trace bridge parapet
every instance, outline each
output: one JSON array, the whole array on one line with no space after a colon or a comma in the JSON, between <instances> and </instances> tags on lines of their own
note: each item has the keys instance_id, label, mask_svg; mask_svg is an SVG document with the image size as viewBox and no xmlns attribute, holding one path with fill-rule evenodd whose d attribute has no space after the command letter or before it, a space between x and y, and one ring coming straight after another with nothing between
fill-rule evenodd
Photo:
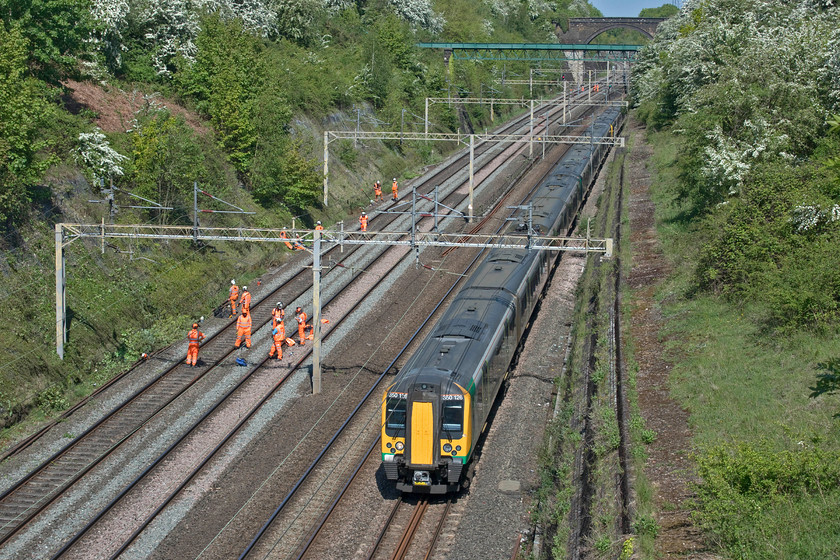
<instances>
[{"instance_id":1,"label":"bridge parapet","mask_svg":"<svg viewBox=\"0 0 840 560\"><path fill-rule=\"evenodd\" d=\"M658 25L666 19L664 18L610 18L580 17L582 18L569 18L569 30L565 32L559 24L555 22L555 32L558 38L562 43L581 44L587 44L600 34L611 29L620 28L632 29L640 32L646 36L652 38Z\"/></svg>"}]
</instances>

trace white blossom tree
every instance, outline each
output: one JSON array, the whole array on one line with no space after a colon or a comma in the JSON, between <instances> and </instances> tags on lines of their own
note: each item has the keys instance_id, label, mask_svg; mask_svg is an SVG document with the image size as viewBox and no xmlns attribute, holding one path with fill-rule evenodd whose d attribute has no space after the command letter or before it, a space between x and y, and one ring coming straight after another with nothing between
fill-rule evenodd
<instances>
[{"instance_id":1,"label":"white blossom tree","mask_svg":"<svg viewBox=\"0 0 840 560\"><path fill-rule=\"evenodd\" d=\"M677 118L677 130L692 136L703 159L699 167L710 187L722 193L736 194L752 166L759 161L779 160L794 161L809 154L823 130L828 112L840 101L838 73L840 36L840 11L828 3L815 0L794 0L782 3L759 0L687 0L679 14L661 24L654 41L641 51L633 76L632 91L635 100L665 118Z\"/></svg>"},{"instance_id":2,"label":"white blossom tree","mask_svg":"<svg viewBox=\"0 0 840 560\"><path fill-rule=\"evenodd\" d=\"M125 49L123 34L126 28L130 9L129 0L94 0L91 5L91 12L99 27L94 33L91 40L94 49L102 53L107 66L113 69L120 66L122 54Z\"/></svg>"},{"instance_id":3,"label":"white blossom tree","mask_svg":"<svg viewBox=\"0 0 840 560\"><path fill-rule=\"evenodd\" d=\"M430 0L390 0L390 4L394 7L396 13L413 26L423 28L435 33L442 31L445 21L442 15L435 13L432 8Z\"/></svg>"},{"instance_id":4,"label":"white blossom tree","mask_svg":"<svg viewBox=\"0 0 840 560\"><path fill-rule=\"evenodd\" d=\"M112 148L103 132L97 127L92 133L80 133L78 137L78 146L75 154L76 162L91 172L94 177L102 178L116 176L121 176L125 173L121 164L129 158L121 154Z\"/></svg>"}]
</instances>

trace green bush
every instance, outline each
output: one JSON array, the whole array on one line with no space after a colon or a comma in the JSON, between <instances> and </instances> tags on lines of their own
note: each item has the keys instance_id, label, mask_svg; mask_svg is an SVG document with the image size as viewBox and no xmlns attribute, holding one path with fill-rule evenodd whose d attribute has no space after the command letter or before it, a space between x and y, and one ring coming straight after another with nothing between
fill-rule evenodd
<instances>
[{"instance_id":1,"label":"green bush","mask_svg":"<svg viewBox=\"0 0 840 560\"><path fill-rule=\"evenodd\" d=\"M699 523L717 537L723 545L736 550L750 548L755 529L767 510L782 501L796 501L812 494L819 495L840 489L840 452L822 450L817 447L804 447L795 451L773 449L767 442L722 444L704 451L697 456L698 474L701 481L695 486L699 508L695 514Z\"/></svg>"},{"instance_id":2,"label":"green bush","mask_svg":"<svg viewBox=\"0 0 840 560\"><path fill-rule=\"evenodd\" d=\"M833 202L827 195L833 188L833 181L814 166L795 168L772 164L763 166L743 188L740 196L719 207L704 219L704 228L710 240L702 247L695 277L699 288L725 295L733 301L744 300L767 303L766 326L782 331L804 327L818 329L828 328L840 318L840 257L835 250L840 236L840 225L825 220L808 229L800 228L795 218L801 207L830 208Z\"/></svg>"},{"instance_id":3,"label":"green bush","mask_svg":"<svg viewBox=\"0 0 840 560\"><path fill-rule=\"evenodd\" d=\"M66 409L69 405L61 388L57 386L52 386L40 393L36 400L36 405L45 412L60 411Z\"/></svg>"}]
</instances>

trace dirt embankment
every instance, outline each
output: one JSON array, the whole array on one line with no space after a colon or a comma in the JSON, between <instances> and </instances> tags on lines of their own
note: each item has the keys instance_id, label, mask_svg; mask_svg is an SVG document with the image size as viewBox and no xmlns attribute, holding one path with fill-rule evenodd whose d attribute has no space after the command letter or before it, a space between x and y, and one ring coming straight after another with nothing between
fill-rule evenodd
<instances>
[{"instance_id":1,"label":"dirt embankment","mask_svg":"<svg viewBox=\"0 0 840 560\"><path fill-rule=\"evenodd\" d=\"M67 80L62 84L67 88L67 92L63 97L64 106L71 112L76 114L86 109L95 113L94 121L100 129L106 132L126 132L132 128L136 114L140 111L163 107L173 115L183 117L186 123L197 133L201 135L209 134L210 130L199 116L174 102L154 93L150 94L136 89L129 91L113 86L105 86L89 82L81 82L73 80Z\"/></svg>"},{"instance_id":2,"label":"dirt embankment","mask_svg":"<svg viewBox=\"0 0 840 560\"><path fill-rule=\"evenodd\" d=\"M649 446L646 473L653 487L659 530L656 540L658 553L664 558L710 558L701 532L692 522L687 501L691 498L690 483L694 477L693 466L689 456L692 444L687 411L670 397L668 380L672 366L665 358L665 348L659 334L664 319L655 297L657 290L671 270L657 237L653 202L650 193L652 177L651 147L646 143L644 127L631 118L628 128L634 139L625 164L625 183L629 191L628 199L632 253L632 268L627 278L631 299L629 324L639 370L637 384L639 406L647 427L656 432L656 441Z\"/></svg>"}]
</instances>

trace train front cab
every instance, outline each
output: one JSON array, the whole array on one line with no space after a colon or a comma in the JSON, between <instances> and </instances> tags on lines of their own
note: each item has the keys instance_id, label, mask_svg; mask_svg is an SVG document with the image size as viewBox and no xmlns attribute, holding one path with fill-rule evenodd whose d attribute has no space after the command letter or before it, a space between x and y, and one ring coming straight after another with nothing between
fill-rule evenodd
<instances>
[{"instance_id":1,"label":"train front cab","mask_svg":"<svg viewBox=\"0 0 840 560\"><path fill-rule=\"evenodd\" d=\"M440 374L424 382L418 379L408 392L402 392L391 389L385 392L382 409L382 460L387 480L395 482L396 488L403 492L434 494L443 494L457 491L460 487L460 479L471 452L471 404L470 395L455 383L447 383L444 393L440 388Z\"/></svg>"}]
</instances>

